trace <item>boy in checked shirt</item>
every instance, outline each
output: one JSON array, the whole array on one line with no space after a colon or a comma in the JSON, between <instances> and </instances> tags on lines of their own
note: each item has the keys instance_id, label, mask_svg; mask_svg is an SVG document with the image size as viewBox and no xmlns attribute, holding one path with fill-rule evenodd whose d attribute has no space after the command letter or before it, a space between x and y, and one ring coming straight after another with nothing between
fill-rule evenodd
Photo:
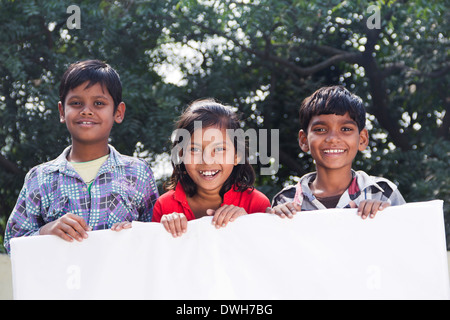
<instances>
[{"instance_id":1,"label":"boy in checked shirt","mask_svg":"<svg viewBox=\"0 0 450 320\"><path fill-rule=\"evenodd\" d=\"M123 121L125 113L125 105L122 99L122 88L120 78L116 71L107 64L97 60L88 60L71 64L63 76L60 86L60 101L58 105L61 123L65 123L72 139L72 144L64 150L60 156L49 162L38 165L28 172L15 207L9 218L6 228L4 246L10 254L10 240L14 237L37 235L55 235L67 241L81 241L88 237L87 231L111 228L117 222L137 220L151 222L153 206L158 196L158 192L152 171L145 161L121 154L108 144L109 135L113 125Z\"/></svg>"},{"instance_id":2,"label":"boy in checked shirt","mask_svg":"<svg viewBox=\"0 0 450 320\"><path fill-rule=\"evenodd\" d=\"M316 172L309 173L301 177L297 185L288 186L275 195L272 202L272 208L268 208L266 212L274 213L280 216L292 218L296 212L331 208L358 208L358 214L364 219L368 217L374 218L377 212L391 205L398 205L406 203L396 185L387 179L371 176L362 171L353 171L352 163L358 151L366 150L369 141L368 132L365 126L366 117L364 107L361 99L341 86L333 86L321 88L304 100L300 108L300 119L299 144L302 151L310 153L315 162Z\"/></svg>"}]
</instances>

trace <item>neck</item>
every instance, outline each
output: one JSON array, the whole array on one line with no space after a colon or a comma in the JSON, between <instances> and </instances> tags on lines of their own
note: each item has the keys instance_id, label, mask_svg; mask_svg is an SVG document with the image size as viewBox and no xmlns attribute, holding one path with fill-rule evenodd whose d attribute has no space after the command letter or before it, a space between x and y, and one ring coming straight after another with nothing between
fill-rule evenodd
<instances>
[{"instance_id":1,"label":"neck","mask_svg":"<svg viewBox=\"0 0 450 320\"><path fill-rule=\"evenodd\" d=\"M210 209L217 210L222 203L222 199L220 196L219 192L202 190L197 190L197 193L191 198L187 197L188 203L195 217L199 218L207 215L207 210Z\"/></svg>"},{"instance_id":2,"label":"neck","mask_svg":"<svg viewBox=\"0 0 450 320\"><path fill-rule=\"evenodd\" d=\"M351 169L344 172L341 170L322 170L317 167L317 173L316 178L311 184L311 189L313 193L317 196L326 197L338 195L343 193L347 189L350 184L352 180L352 176Z\"/></svg>"},{"instance_id":3,"label":"neck","mask_svg":"<svg viewBox=\"0 0 450 320\"><path fill-rule=\"evenodd\" d=\"M197 188L197 191L193 198L197 198L197 200L207 201L208 202L219 201L221 202L222 200L220 194L219 195L220 190L214 190L208 191L210 190L205 190Z\"/></svg>"},{"instance_id":4,"label":"neck","mask_svg":"<svg viewBox=\"0 0 450 320\"><path fill-rule=\"evenodd\" d=\"M72 147L67 157L67 161L78 162L85 162L94 160L109 154L109 148L107 144L102 144L101 146L97 145L84 145L86 144L81 145L73 142Z\"/></svg>"}]
</instances>

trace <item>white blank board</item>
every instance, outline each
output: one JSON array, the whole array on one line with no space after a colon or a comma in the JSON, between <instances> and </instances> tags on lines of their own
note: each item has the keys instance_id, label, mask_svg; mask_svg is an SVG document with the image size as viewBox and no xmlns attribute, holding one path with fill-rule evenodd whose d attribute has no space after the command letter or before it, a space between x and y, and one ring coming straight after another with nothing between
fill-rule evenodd
<instances>
[{"instance_id":1,"label":"white blank board","mask_svg":"<svg viewBox=\"0 0 450 320\"><path fill-rule=\"evenodd\" d=\"M39 236L15 238L11 242L12 251L11 255L14 299L449 299L449 283L442 200L434 200L387 208L373 219L362 220L356 213L356 209L332 209L297 213L293 219L282 219L277 216L261 213L240 217L225 228L215 229L211 224L211 216L188 222L188 232L181 237L174 238L158 223L133 223L132 228L118 232L107 230L89 232L89 238L81 242L69 243L55 236Z\"/></svg>"}]
</instances>

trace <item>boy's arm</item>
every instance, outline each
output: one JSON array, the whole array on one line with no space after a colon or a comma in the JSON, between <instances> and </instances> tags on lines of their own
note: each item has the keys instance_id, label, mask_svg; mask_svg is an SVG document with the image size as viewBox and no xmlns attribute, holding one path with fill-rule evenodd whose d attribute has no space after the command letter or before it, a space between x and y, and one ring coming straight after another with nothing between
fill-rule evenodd
<instances>
[{"instance_id":1,"label":"boy's arm","mask_svg":"<svg viewBox=\"0 0 450 320\"><path fill-rule=\"evenodd\" d=\"M350 208L358 208L357 213L358 216L361 216L362 219L366 219L367 217L374 218L379 210L380 211L390 206L390 202L388 201L384 201L375 199L371 199L369 200L364 200L359 203L359 205L357 205L354 201L350 201L349 206L350 204Z\"/></svg>"},{"instance_id":2,"label":"boy's arm","mask_svg":"<svg viewBox=\"0 0 450 320\"><path fill-rule=\"evenodd\" d=\"M288 202L286 203L285 203L274 206L271 209L270 207L266 209L266 213L276 214L277 215L282 218L289 217L291 220L296 213L301 211L301 205L295 202Z\"/></svg>"},{"instance_id":3,"label":"boy's arm","mask_svg":"<svg viewBox=\"0 0 450 320\"><path fill-rule=\"evenodd\" d=\"M402 205L406 203L403 197L395 184L385 179L384 181L378 182L378 186L379 184L385 192L379 192L374 195L372 195L371 199L363 199L357 203L351 200L349 206L352 208L358 208L357 214L361 216L364 219L368 217L374 218L378 211L380 211L390 206Z\"/></svg>"},{"instance_id":4,"label":"boy's arm","mask_svg":"<svg viewBox=\"0 0 450 320\"><path fill-rule=\"evenodd\" d=\"M146 222L151 222L155 203L159 196L159 194L155 179L154 178L153 173L151 169L149 164L144 160L143 160L145 164L146 168L146 176L143 185L143 189L144 195L142 200L143 202L143 208L140 214L139 221Z\"/></svg>"},{"instance_id":5,"label":"boy's arm","mask_svg":"<svg viewBox=\"0 0 450 320\"><path fill-rule=\"evenodd\" d=\"M4 246L9 255L10 251L10 240L15 237L35 235L39 234L40 227L44 224L41 216L40 215L40 195L37 189L30 193L29 188L28 180L26 177L26 182L21 191L15 206L8 220L6 227L4 241Z\"/></svg>"},{"instance_id":6,"label":"boy's arm","mask_svg":"<svg viewBox=\"0 0 450 320\"><path fill-rule=\"evenodd\" d=\"M294 201L296 191L296 187L293 185L288 187L287 187L282 190L277 194L274 197L272 201L272 207L274 207L278 205L289 203Z\"/></svg>"}]
</instances>

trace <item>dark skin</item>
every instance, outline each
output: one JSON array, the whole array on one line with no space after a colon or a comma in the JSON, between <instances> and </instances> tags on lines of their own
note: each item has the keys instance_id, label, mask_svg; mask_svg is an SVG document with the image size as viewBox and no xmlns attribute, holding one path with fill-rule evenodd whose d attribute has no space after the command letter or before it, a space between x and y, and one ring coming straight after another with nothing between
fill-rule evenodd
<instances>
[{"instance_id":1,"label":"dark skin","mask_svg":"<svg viewBox=\"0 0 450 320\"><path fill-rule=\"evenodd\" d=\"M87 230L91 232L92 228L86 224L85 220L81 217L72 213L67 213L58 219L54 221L48 223L41 227L40 232L41 235L55 235L67 241L72 242L74 239L80 242L84 239L88 238Z\"/></svg>"},{"instance_id":2,"label":"dark skin","mask_svg":"<svg viewBox=\"0 0 450 320\"><path fill-rule=\"evenodd\" d=\"M357 123L347 114L341 116L332 114L313 116L306 131L300 129L299 136L299 144L303 152L310 152L315 161L317 173L316 178L310 185L311 190L315 196L321 198L341 195L348 187L352 179L351 169L352 167L352 162L358 151L363 151L368 145L369 140L368 133L366 129L359 131ZM358 209L356 213L364 219L368 217L374 218L378 212L389 206L389 203L374 199L366 200L360 202L359 206L351 200L350 207ZM266 212L276 214L283 218L285 217L292 218L295 213L301 210L301 205L292 202L279 205L273 208L268 208Z\"/></svg>"},{"instance_id":3,"label":"dark skin","mask_svg":"<svg viewBox=\"0 0 450 320\"><path fill-rule=\"evenodd\" d=\"M61 123L65 123L71 135L72 141L72 147L70 152L67 157L67 161L82 162L94 160L106 155L109 153L108 140L110 132L114 123L121 123L124 117L125 111L125 104L121 102L114 113L114 102L107 89L98 83L88 88L88 81L69 91L64 102L58 102ZM55 235L63 239L71 242L74 240L81 241L89 236L87 232L93 230L83 218L72 213L67 213L58 219L44 225L40 230L40 235Z\"/></svg>"},{"instance_id":4,"label":"dark skin","mask_svg":"<svg viewBox=\"0 0 450 320\"><path fill-rule=\"evenodd\" d=\"M206 215L213 216L212 223L216 228L225 227L228 223L233 221L240 216L248 214L243 208L232 205L222 205L223 200L219 193L223 184L228 177L239 160L235 154L233 145L227 136L225 128L212 128L222 133L219 136L224 140L213 141L206 139L200 139L200 141L193 141L191 145L191 158L198 157L198 162L185 163L187 172L197 186L197 193L191 197L187 197L188 204L197 219ZM174 213L162 215L161 222L166 230L174 237L178 237L187 231L188 222L186 216L182 213L172 212ZM131 223L126 222L122 222L114 225L111 230L119 231L131 227ZM217 171L214 179L206 178L199 172L207 171ZM204 132L211 129L211 128L203 128ZM227 153L227 149L232 152Z\"/></svg>"},{"instance_id":5,"label":"dark skin","mask_svg":"<svg viewBox=\"0 0 450 320\"><path fill-rule=\"evenodd\" d=\"M192 197L187 197L188 204L194 214L195 218L199 218L207 215L207 209L213 209L215 210L219 208L222 202L222 198L218 193L214 192L210 193L211 192L206 192L202 190L198 190L198 192Z\"/></svg>"}]
</instances>

